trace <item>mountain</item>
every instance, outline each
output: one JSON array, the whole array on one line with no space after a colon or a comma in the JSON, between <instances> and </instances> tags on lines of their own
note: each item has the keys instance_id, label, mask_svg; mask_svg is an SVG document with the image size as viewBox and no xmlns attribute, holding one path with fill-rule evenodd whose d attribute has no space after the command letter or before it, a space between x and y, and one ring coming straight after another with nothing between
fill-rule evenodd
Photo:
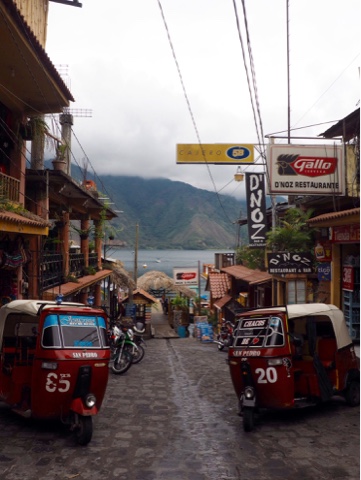
<instances>
[{"instance_id":1,"label":"mountain","mask_svg":"<svg viewBox=\"0 0 361 480\"><path fill-rule=\"evenodd\" d=\"M235 248L238 243L238 235L239 227L235 222L240 218L240 212L246 213L246 203L229 196L221 195L197 188L182 182L163 179L146 179L139 177L105 175L97 177L97 184L103 185L105 196L109 196L115 204L109 206L123 211L111 224L116 227L118 232L116 237L125 243L128 248L134 248L137 223L139 227L138 246L144 249L222 249Z\"/></svg>"}]
</instances>

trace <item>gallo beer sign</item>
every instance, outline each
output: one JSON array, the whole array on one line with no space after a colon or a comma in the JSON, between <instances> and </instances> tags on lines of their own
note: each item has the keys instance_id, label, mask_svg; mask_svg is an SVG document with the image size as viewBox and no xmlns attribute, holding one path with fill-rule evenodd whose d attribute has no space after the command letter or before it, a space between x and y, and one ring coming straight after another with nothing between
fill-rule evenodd
<instances>
[{"instance_id":1,"label":"gallo beer sign","mask_svg":"<svg viewBox=\"0 0 361 480\"><path fill-rule=\"evenodd\" d=\"M270 175L269 193L274 194L301 195L343 195L345 190L344 181L344 164L342 146L308 145L310 146L284 145L270 145L267 159Z\"/></svg>"},{"instance_id":2,"label":"gallo beer sign","mask_svg":"<svg viewBox=\"0 0 361 480\"><path fill-rule=\"evenodd\" d=\"M194 268L174 267L173 270L173 278L175 285L184 285L188 286L193 285L198 285L198 269Z\"/></svg>"}]
</instances>

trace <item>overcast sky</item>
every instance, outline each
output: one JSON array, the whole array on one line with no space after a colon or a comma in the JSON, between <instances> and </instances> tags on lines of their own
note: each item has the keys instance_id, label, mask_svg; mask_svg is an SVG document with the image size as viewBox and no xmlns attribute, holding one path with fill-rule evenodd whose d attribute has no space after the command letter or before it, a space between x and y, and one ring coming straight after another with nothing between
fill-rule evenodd
<instances>
[{"instance_id":1,"label":"overcast sky","mask_svg":"<svg viewBox=\"0 0 361 480\"><path fill-rule=\"evenodd\" d=\"M258 143L252 108L235 15L233 0L82 0L83 8L76 8L50 2L46 51L54 64L61 72L75 99L72 109L92 109L92 118L74 117L72 151L79 164L87 157L97 174L134 175L150 178L162 177L185 182L200 188L237 196L244 194L244 184L233 180L238 166L176 165L176 144L189 143ZM297 128L341 119L359 106L360 0L289 0L290 87L291 127ZM259 105L264 135L287 130L287 43L286 0L246 0L245 5L256 79ZM295 136L317 136L333 124L325 124L294 131ZM170 44L159 4L162 8L194 120L192 120ZM242 1L236 0L243 41L246 46ZM300 139L291 143L303 143Z\"/></svg>"}]
</instances>

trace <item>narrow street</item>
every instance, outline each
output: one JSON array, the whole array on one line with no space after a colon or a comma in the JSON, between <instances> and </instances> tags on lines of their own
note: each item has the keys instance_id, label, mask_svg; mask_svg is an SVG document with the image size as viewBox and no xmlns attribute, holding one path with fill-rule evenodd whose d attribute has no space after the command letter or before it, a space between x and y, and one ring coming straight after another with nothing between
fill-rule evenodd
<instances>
[{"instance_id":1,"label":"narrow street","mask_svg":"<svg viewBox=\"0 0 361 480\"><path fill-rule=\"evenodd\" d=\"M108 389L101 413L94 419L93 439L87 447L78 446L66 428L56 423L40 422L19 418L0 403L0 480L63 480L67 479L88 480L110 479L133 480L288 480L359 480L359 408L349 408L341 399L318 408L283 413L264 413L259 419L253 432L243 432L241 417L237 416L237 403L226 364L227 352L219 352L214 344L200 342L194 338L156 339L147 340L146 355L141 363L133 366L123 376L110 375Z\"/></svg>"}]
</instances>

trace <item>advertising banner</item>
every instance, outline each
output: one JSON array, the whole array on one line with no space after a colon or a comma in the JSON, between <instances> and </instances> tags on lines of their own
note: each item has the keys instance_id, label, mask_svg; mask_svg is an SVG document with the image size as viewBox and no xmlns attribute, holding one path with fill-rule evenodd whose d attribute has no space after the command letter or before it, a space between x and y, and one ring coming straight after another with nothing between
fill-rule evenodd
<instances>
[{"instance_id":1,"label":"advertising banner","mask_svg":"<svg viewBox=\"0 0 361 480\"><path fill-rule=\"evenodd\" d=\"M178 285L183 285L187 286L194 285L198 285L198 269L193 267L186 268L182 267L174 267L173 270L173 279L175 284Z\"/></svg>"},{"instance_id":2,"label":"advertising banner","mask_svg":"<svg viewBox=\"0 0 361 480\"><path fill-rule=\"evenodd\" d=\"M267 230L266 213L265 177L264 173L245 173L246 184L247 206L248 236L249 236L249 247L264 247L266 244L266 234Z\"/></svg>"},{"instance_id":3,"label":"advertising banner","mask_svg":"<svg viewBox=\"0 0 361 480\"><path fill-rule=\"evenodd\" d=\"M317 273L318 279L320 282L323 281L331 281L331 263L327 262L325 262L323 263L318 265L317 268Z\"/></svg>"},{"instance_id":4,"label":"advertising banner","mask_svg":"<svg viewBox=\"0 0 361 480\"><path fill-rule=\"evenodd\" d=\"M342 289L344 290L353 292L354 290L354 268L351 266L343 266L342 269Z\"/></svg>"},{"instance_id":5,"label":"advertising banner","mask_svg":"<svg viewBox=\"0 0 361 480\"><path fill-rule=\"evenodd\" d=\"M320 145L269 145L268 150L267 160L270 176L269 194L276 194L299 195L345 195L345 182L343 150L341 145L334 146Z\"/></svg>"},{"instance_id":6,"label":"advertising banner","mask_svg":"<svg viewBox=\"0 0 361 480\"><path fill-rule=\"evenodd\" d=\"M268 272L271 274L305 274L312 273L312 255L307 252L298 253L285 252L281 253L267 253L268 263Z\"/></svg>"},{"instance_id":7,"label":"advertising banner","mask_svg":"<svg viewBox=\"0 0 361 480\"><path fill-rule=\"evenodd\" d=\"M177 144L177 164L202 164L206 163L213 164L254 164L254 144L236 144Z\"/></svg>"},{"instance_id":8,"label":"advertising banner","mask_svg":"<svg viewBox=\"0 0 361 480\"><path fill-rule=\"evenodd\" d=\"M332 242L337 243L359 243L360 239L360 224L355 225L348 225L338 226L332 227Z\"/></svg>"}]
</instances>

